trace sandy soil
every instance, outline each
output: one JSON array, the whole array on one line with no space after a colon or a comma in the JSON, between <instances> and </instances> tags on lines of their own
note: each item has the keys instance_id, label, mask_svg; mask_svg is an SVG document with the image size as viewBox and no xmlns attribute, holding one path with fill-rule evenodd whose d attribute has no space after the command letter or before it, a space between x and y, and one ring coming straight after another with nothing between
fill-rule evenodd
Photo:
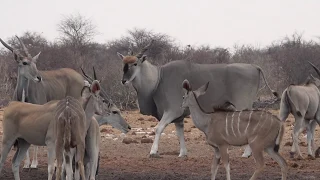
<instances>
[{"instance_id":1,"label":"sandy soil","mask_svg":"<svg viewBox=\"0 0 320 180\"><path fill-rule=\"evenodd\" d=\"M171 180L181 179L192 180L210 180L210 169L213 157L213 150L205 141L204 135L199 130L195 128L190 118L185 119L185 136L188 152L188 158L178 158L179 150L179 145L178 140L175 134L175 128L172 123L167 127L161 137L159 148L159 152L162 158L149 158L148 155L152 144L151 142L141 143L141 139L146 137L152 139L155 137L149 132L152 132L157 122L154 118L147 116L140 115L138 111L123 112L122 114L133 128L132 131L125 135L119 131L108 126L103 126L100 128L102 137L101 148L101 159L98 179L103 180L107 179L132 180L156 179ZM301 180L320 179L320 159L312 160L307 159L303 160L290 159L289 154L291 138L293 119L290 115L289 119L286 123L286 133L279 152L284 156L289 165L289 175L288 179L293 180L297 179ZM249 179L253 173L255 166L254 158L240 158L245 147L231 147L229 151L230 156L231 176L232 180ZM20 175L23 180L47 179L47 162L46 147L41 147L39 157L39 168L28 170L20 168ZM265 153L266 161L266 167L259 179L268 180L281 179L280 167ZM13 179L13 174L11 168L11 159L15 152L11 150L10 154L6 161L5 166L0 177L1 180L6 180ZM302 134L301 139L300 147L305 157L307 157L306 139ZM220 166L218 173L217 179L226 179L224 167ZM316 128L316 146L319 146L319 127ZM2 126L0 126L0 136L2 136ZM0 110L0 121L2 121L2 113ZM128 144L123 142L132 141ZM276 114L278 112L272 111Z\"/></svg>"}]
</instances>

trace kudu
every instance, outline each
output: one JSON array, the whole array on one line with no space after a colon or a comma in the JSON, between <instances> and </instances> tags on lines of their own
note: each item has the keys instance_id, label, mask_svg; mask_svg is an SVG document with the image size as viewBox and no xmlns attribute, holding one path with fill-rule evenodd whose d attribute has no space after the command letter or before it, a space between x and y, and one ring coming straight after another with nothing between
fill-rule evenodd
<instances>
[{"instance_id":1,"label":"kudu","mask_svg":"<svg viewBox=\"0 0 320 180\"><path fill-rule=\"evenodd\" d=\"M193 122L197 128L204 132L207 141L214 149L215 155L211 169L212 174L211 179L214 180L216 176L220 159L222 160L226 171L227 180L230 180L230 171L228 149L229 145L240 146L248 144L252 150L253 156L257 164L257 168L250 180L256 179L263 169L265 165L263 155L263 151L267 152L281 167L282 176L282 180L286 180L288 168L287 164L283 157L278 152L280 144L284 131L283 123L275 116L268 112L255 110L235 111L223 111L215 109L213 113L206 113L199 104L198 99L201 95L204 95L208 87L209 82L193 92L188 80L184 80L182 85L184 90L186 90L183 97L182 108L189 108Z\"/></svg>"},{"instance_id":2,"label":"kudu","mask_svg":"<svg viewBox=\"0 0 320 180\"><path fill-rule=\"evenodd\" d=\"M36 64L37 60L39 57L40 53L33 57L30 54L28 50L24 44L21 39L16 36L22 47L24 51L25 55L21 54L18 50L13 48L7 44L0 38L0 42L8 49L14 54L14 58L18 65L18 75L17 82L14 93L13 100L22 101L22 97L25 96L25 101L34 104L43 104L48 102L52 100L61 100L67 96L71 96L77 99L82 95L80 93L84 85L84 80L82 76L74 70L68 68L64 68L56 70L48 71L38 71ZM36 168L38 164L37 157L37 147L35 147L34 155L32 161L31 168ZM27 151L27 156L24 167L29 169L30 163L29 153Z\"/></svg>"},{"instance_id":3,"label":"kudu","mask_svg":"<svg viewBox=\"0 0 320 180\"><path fill-rule=\"evenodd\" d=\"M11 102L5 110L2 123L3 127L2 149L0 161L0 174L8 154L11 148L14 144L17 144L17 150L12 160L13 164L12 167L15 179L15 180L19 180L19 166L26 153L27 150L31 144L39 146L47 146L48 150L48 180L51 180L54 172L55 148L55 143L56 139L54 129L58 99L41 105L18 102L15 101ZM95 113L103 115L102 108L104 104L103 99L99 96L100 84L96 80L90 88L85 86L80 93L81 96L78 100L83 103L82 106L85 112L86 118L85 128L89 129L91 123L92 117ZM93 151L95 147L87 147ZM95 169L91 171L95 174L96 170ZM85 135L87 130L81 133ZM96 154L95 159L99 158Z\"/></svg>"},{"instance_id":4,"label":"kudu","mask_svg":"<svg viewBox=\"0 0 320 180\"><path fill-rule=\"evenodd\" d=\"M319 89L320 85L320 80L310 75L306 83L302 85L291 85L285 89L282 95L280 106L280 110L279 115L281 121L285 121L290 113L294 116L295 120L294 127L292 134L293 143L291 148L290 157L293 158L297 150L298 155L298 159L303 159L298 143L299 141L299 136L304 129L307 128L308 155L308 156L313 159L315 158L314 145L314 132L316 125L320 123L320 93ZM315 70L320 78L320 70L310 62L309 63Z\"/></svg>"}]
</instances>

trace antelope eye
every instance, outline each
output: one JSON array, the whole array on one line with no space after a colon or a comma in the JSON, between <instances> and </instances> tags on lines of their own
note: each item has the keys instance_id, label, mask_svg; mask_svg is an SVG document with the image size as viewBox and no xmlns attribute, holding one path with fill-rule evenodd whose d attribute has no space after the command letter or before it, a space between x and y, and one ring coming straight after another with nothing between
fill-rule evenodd
<instances>
[{"instance_id":1,"label":"antelope eye","mask_svg":"<svg viewBox=\"0 0 320 180\"><path fill-rule=\"evenodd\" d=\"M117 111L112 111L113 114L117 114Z\"/></svg>"},{"instance_id":2,"label":"antelope eye","mask_svg":"<svg viewBox=\"0 0 320 180\"><path fill-rule=\"evenodd\" d=\"M134 63L134 66L137 66L137 63Z\"/></svg>"},{"instance_id":3,"label":"antelope eye","mask_svg":"<svg viewBox=\"0 0 320 180\"><path fill-rule=\"evenodd\" d=\"M21 63L24 65L25 65L29 64L26 62Z\"/></svg>"}]
</instances>

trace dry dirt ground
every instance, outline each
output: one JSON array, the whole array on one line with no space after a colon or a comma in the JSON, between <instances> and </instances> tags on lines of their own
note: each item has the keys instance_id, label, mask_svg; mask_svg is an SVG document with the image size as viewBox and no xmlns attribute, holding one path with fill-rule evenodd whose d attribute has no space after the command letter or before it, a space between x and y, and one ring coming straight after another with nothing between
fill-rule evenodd
<instances>
[{"instance_id":1,"label":"dry dirt ground","mask_svg":"<svg viewBox=\"0 0 320 180\"><path fill-rule=\"evenodd\" d=\"M140 115L138 111L123 112L122 114L133 128L132 131L125 135L118 131L108 126L103 126L100 128L102 137L101 148L101 159L98 179L103 180L107 179L132 180L158 179L169 180L183 179L190 180L210 180L210 169L213 157L213 149L205 142L204 135L199 130L195 128L190 118L185 119L185 136L188 152L188 158L178 158L179 148L178 140L175 134L175 128L172 123L167 127L161 137L159 148L159 152L162 158L149 158L148 155L152 144L148 141L154 137L151 133L157 123L154 118ZM285 144L290 144L293 119L291 116L286 123L286 133L279 152L284 156L289 165L289 180L295 180L320 179L320 163L319 159L313 160L293 160L289 158L289 154L290 146ZM249 179L254 171L255 165L254 159L251 157L247 159L240 157L245 147L231 147L229 151L230 157L231 175L231 179L236 180ZM35 169L27 170L20 168L20 175L22 180L38 180L47 179L47 161L46 148L41 146L39 157L39 168ZM266 167L259 179L268 180L281 179L280 167L265 153L266 161ZM6 161L5 166L0 177L1 180L9 180L13 179L13 174L11 168L11 160L15 150L11 150L10 154ZM302 134L300 146L305 158L307 154L306 139ZM218 172L217 179L226 179L224 167L221 164ZM317 126L316 133L316 146L319 146L319 129ZM0 126L0 136L2 136L2 126ZM2 121L2 112L0 112L0 121ZM276 114L278 112L272 111Z\"/></svg>"}]
</instances>

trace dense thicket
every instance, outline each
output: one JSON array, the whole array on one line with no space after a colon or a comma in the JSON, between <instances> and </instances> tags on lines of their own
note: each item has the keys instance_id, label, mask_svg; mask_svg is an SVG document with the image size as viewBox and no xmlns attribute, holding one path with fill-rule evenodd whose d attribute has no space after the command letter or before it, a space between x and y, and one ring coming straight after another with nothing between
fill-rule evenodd
<instances>
[{"instance_id":1,"label":"dense thicket","mask_svg":"<svg viewBox=\"0 0 320 180\"><path fill-rule=\"evenodd\" d=\"M132 87L123 86L120 82L122 74L122 63L116 53L119 52L126 54L130 46L136 53L152 39L155 40L150 50L146 52L149 60L154 64L161 65L173 60L184 59L196 63L252 63L262 67L270 86L280 93L290 84L298 84L303 83L310 73L314 73L312 68L308 65L307 61L313 62L316 66L320 67L320 47L318 42L304 40L302 35L296 34L283 38L268 46L260 48L247 45L239 46L235 46L232 50L220 47L211 47L206 45L195 47L189 45L184 47L176 43L177 41L168 35L154 32L142 29L136 29L130 30L121 38L102 44L92 41L92 39L85 39L81 40L82 36L76 37L79 33L72 30L78 30L76 25L72 24L75 29L68 29L61 25L58 27L66 29L60 29L61 36L56 42L51 42L45 39L41 34L34 32L27 32L20 35L32 55L36 55L40 51L42 52L38 61L37 66L39 70L48 70L66 67L72 68L80 72L81 65L88 74L92 73L92 66L95 66L98 76L102 81L102 85L112 100L123 109L136 107L135 102L135 92ZM16 82L17 72L17 66L14 60L11 52L4 48L0 48L0 99L2 104L6 103L11 99ZM3 39L14 47L20 48L16 38ZM63 31L74 33L74 35L66 36ZM271 94L263 91L258 96L269 95ZM88 29L94 33L94 29ZM92 33L89 38L93 37Z\"/></svg>"}]
</instances>

